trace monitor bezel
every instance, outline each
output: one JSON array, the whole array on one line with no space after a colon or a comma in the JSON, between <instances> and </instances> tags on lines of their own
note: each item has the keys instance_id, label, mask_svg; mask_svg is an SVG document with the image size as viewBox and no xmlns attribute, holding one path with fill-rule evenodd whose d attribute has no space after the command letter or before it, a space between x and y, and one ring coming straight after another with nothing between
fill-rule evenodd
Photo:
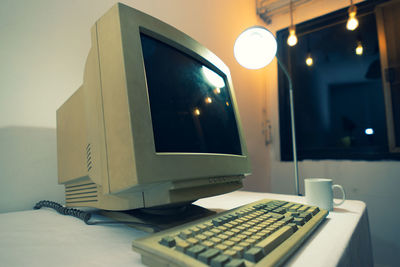
<instances>
[{"instance_id":1,"label":"monitor bezel","mask_svg":"<svg viewBox=\"0 0 400 267\"><path fill-rule=\"evenodd\" d=\"M123 187L111 187L111 192L129 187L128 183L133 186L164 182L179 181L202 178L208 179L213 177L246 175L250 173L250 167L247 150L230 73L228 68L218 57L192 38L171 26L155 18L124 5L118 4L119 14L122 50L122 61L124 65L126 90L129 108L130 123L133 149L131 150L136 172L134 179L123 178L125 182ZM140 32L167 44L197 60L224 77L228 87L237 124L242 153L242 155L204 153L175 153L156 152L153 133L149 97L147 87L145 70L140 37ZM109 170L109 181L112 186L113 174Z\"/></svg>"}]
</instances>

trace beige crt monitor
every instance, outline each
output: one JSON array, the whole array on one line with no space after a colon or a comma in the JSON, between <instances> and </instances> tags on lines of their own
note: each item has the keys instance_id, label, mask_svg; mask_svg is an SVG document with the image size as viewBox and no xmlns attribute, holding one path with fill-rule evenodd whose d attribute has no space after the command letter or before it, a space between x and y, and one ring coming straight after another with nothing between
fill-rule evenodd
<instances>
[{"instance_id":1,"label":"beige crt monitor","mask_svg":"<svg viewBox=\"0 0 400 267\"><path fill-rule=\"evenodd\" d=\"M202 198L232 191L241 187L243 178L250 173L250 166L229 71L222 61L200 44L180 31L150 16L122 4L116 4L94 24L91 30L92 45L86 62L83 85L57 110L57 132L58 182L65 185L66 206L86 206L109 210L126 210L189 202Z\"/></svg>"}]
</instances>

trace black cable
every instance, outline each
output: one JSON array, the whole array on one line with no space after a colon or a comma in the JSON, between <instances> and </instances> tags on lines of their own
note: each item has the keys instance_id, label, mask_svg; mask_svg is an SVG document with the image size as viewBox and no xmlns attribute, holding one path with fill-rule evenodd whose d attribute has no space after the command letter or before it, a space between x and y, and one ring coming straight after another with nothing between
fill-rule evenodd
<instances>
[{"instance_id":1,"label":"black cable","mask_svg":"<svg viewBox=\"0 0 400 267\"><path fill-rule=\"evenodd\" d=\"M89 221L91 217L91 214L87 212L72 208L68 208L61 205L55 202L46 200L42 200L42 201L37 202L33 209L41 209L39 208L46 207L51 208L55 210L59 213L63 215L67 215L75 217L82 220L87 224L90 224Z\"/></svg>"},{"instance_id":2,"label":"black cable","mask_svg":"<svg viewBox=\"0 0 400 267\"><path fill-rule=\"evenodd\" d=\"M123 221L101 221L89 222L90 219L92 215L91 213L72 208L65 207L53 201L46 200L42 200L37 203L36 204L33 208L34 209L39 209L43 207L51 208L55 210L59 213L63 215L66 215L75 217L84 221L87 225L106 224L129 224L139 226L148 227L152 229L156 232L157 232L161 230L158 226L150 224L137 222Z\"/></svg>"}]
</instances>

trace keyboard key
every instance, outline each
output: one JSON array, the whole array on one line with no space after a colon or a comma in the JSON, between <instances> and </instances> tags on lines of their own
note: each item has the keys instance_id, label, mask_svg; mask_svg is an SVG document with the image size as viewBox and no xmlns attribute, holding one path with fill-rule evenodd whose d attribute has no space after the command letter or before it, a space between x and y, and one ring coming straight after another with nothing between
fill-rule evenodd
<instances>
[{"instance_id":1,"label":"keyboard key","mask_svg":"<svg viewBox=\"0 0 400 267\"><path fill-rule=\"evenodd\" d=\"M212 222L214 226L220 226L224 223L223 220L224 219L218 218L214 219L213 218Z\"/></svg>"},{"instance_id":2,"label":"keyboard key","mask_svg":"<svg viewBox=\"0 0 400 267\"><path fill-rule=\"evenodd\" d=\"M214 242L206 240L207 241L203 241L202 244L203 245L210 248L211 247L212 247L216 244Z\"/></svg>"},{"instance_id":3,"label":"keyboard key","mask_svg":"<svg viewBox=\"0 0 400 267\"><path fill-rule=\"evenodd\" d=\"M244 253L245 249L243 247L239 246L234 246L233 245L232 250L238 251L237 252L240 258L241 257L242 257Z\"/></svg>"},{"instance_id":4,"label":"keyboard key","mask_svg":"<svg viewBox=\"0 0 400 267\"><path fill-rule=\"evenodd\" d=\"M194 234L193 232L187 229L184 230L179 233L179 237L180 237L184 239L188 238L193 236Z\"/></svg>"},{"instance_id":5,"label":"keyboard key","mask_svg":"<svg viewBox=\"0 0 400 267\"><path fill-rule=\"evenodd\" d=\"M205 241L207 238L208 237L202 234L200 234L193 237L197 239L200 241Z\"/></svg>"},{"instance_id":6,"label":"keyboard key","mask_svg":"<svg viewBox=\"0 0 400 267\"><path fill-rule=\"evenodd\" d=\"M196 245L192 247L187 250L186 249L186 254L194 258L198 258L196 257L201 253L206 250L206 247L205 247L201 245Z\"/></svg>"},{"instance_id":7,"label":"keyboard key","mask_svg":"<svg viewBox=\"0 0 400 267\"><path fill-rule=\"evenodd\" d=\"M216 234L219 234L223 232L221 230L217 228L212 228L214 229L210 229L210 231Z\"/></svg>"},{"instance_id":8,"label":"keyboard key","mask_svg":"<svg viewBox=\"0 0 400 267\"><path fill-rule=\"evenodd\" d=\"M252 262L257 262L263 258L264 257L264 253L263 248L258 247L254 247L245 252L244 257L246 259Z\"/></svg>"},{"instance_id":9,"label":"keyboard key","mask_svg":"<svg viewBox=\"0 0 400 267\"><path fill-rule=\"evenodd\" d=\"M233 237L228 240L230 240L235 243L238 243L242 241L242 239L237 237Z\"/></svg>"},{"instance_id":10,"label":"keyboard key","mask_svg":"<svg viewBox=\"0 0 400 267\"><path fill-rule=\"evenodd\" d=\"M239 257L238 252L234 250L230 249L228 249L224 251L223 254L229 256L233 258L235 257Z\"/></svg>"},{"instance_id":11,"label":"keyboard key","mask_svg":"<svg viewBox=\"0 0 400 267\"><path fill-rule=\"evenodd\" d=\"M226 223L223 225L229 229L233 227L234 227L230 222L228 223Z\"/></svg>"},{"instance_id":12,"label":"keyboard key","mask_svg":"<svg viewBox=\"0 0 400 267\"><path fill-rule=\"evenodd\" d=\"M307 206L303 206L298 209L299 212L303 212L307 210L309 207Z\"/></svg>"},{"instance_id":13,"label":"keyboard key","mask_svg":"<svg viewBox=\"0 0 400 267\"><path fill-rule=\"evenodd\" d=\"M227 247L229 246L227 246L223 244L219 244L215 246L215 248L220 250L223 251L229 248Z\"/></svg>"},{"instance_id":14,"label":"keyboard key","mask_svg":"<svg viewBox=\"0 0 400 267\"><path fill-rule=\"evenodd\" d=\"M211 260L211 266L214 267L223 267L230 259L230 257L226 255L220 255L212 259Z\"/></svg>"},{"instance_id":15,"label":"keyboard key","mask_svg":"<svg viewBox=\"0 0 400 267\"><path fill-rule=\"evenodd\" d=\"M219 229L221 231L225 231L228 229L226 227L222 226L218 226L217 229Z\"/></svg>"},{"instance_id":16,"label":"keyboard key","mask_svg":"<svg viewBox=\"0 0 400 267\"><path fill-rule=\"evenodd\" d=\"M161 244L168 247L174 247L176 243L175 239L172 237L170 236L166 236L162 238L159 242Z\"/></svg>"},{"instance_id":17,"label":"keyboard key","mask_svg":"<svg viewBox=\"0 0 400 267\"><path fill-rule=\"evenodd\" d=\"M311 207L308 211L312 213L312 215L315 215L320 211L318 207Z\"/></svg>"},{"instance_id":18,"label":"keyboard key","mask_svg":"<svg viewBox=\"0 0 400 267\"><path fill-rule=\"evenodd\" d=\"M202 231L200 232L203 232L209 228L204 224L200 224L196 226Z\"/></svg>"},{"instance_id":19,"label":"keyboard key","mask_svg":"<svg viewBox=\"0 0 400 267\"><path fill-rule=\"evenodd\" d=\"M225 240L229 238L230 237L224 234L220 234L216 237L219 238L222 240Z\"/></svg>"},{"instance_id":20,"label":"keyboard key","mask_svg":"<svg viewBox=\"0 0 400 267\"><path fill-rule=\"evenodd\" d=\"M216 234L210 231L206 231L202 233L204 234L203 235L207 236L209 238L214 236Z\"/></svg>"},{"instance_id":21,"label":"keyboard key","mask_svg":"<svg viewBox=\"0 0 400 267\"><path fill-rule=\"evenodd\" d=\"M234 227L238 225L239 225L239 221L238 223L235 219L235 221L232 221L228 224L230 224Z\"/></svg>"},{"instance_id":22,"label":"keyboard key","mask_svg":"<svg viewBox=\"0 0 400 267\"><path fill-rule=\"evenodd\" d=\"M217 249L209 249L199 254L198 259L203 262L207 264L209 264L212 258L213 258L220 254L220 251Z\"/></svg>"},{"instance_id":23,"label":"keyboard key","mask_svg":"<svg viewBox=\"0 0 400 267\"><path fill-rule=\"evenodd\" d=\"M201 232L200 228L199 228L195 226L195 227L190 228L189 230L191 231L196 235L200 233Z\"/></svg>"},{"instance_id":24,"label":"keyboard key","mask_svg":"<svg viewBox=\"0 0 400 267\"><path fill-rule=\"evenodd\" d=\"M303 218L297 217L299 218L294 218L293 223L297 224L298 225L303 226L305 222L304 219L305 218Z\"/></svg>"},{"instance_id":25,"label":"keyboard key","mask_svg":"<svg viewBox=\"0 0 400 267\"><path fill-rule=\"evenodd\" d=\"M190 239L189 237L186 241L191 244L194 245L198 244L199 242L199 240L192 237Z\"/></svg>"},{"instance_id":26,"label":"keyboard key","mask_svg":"<svg viewBox=\"0 0 400 267\"><path fill-rule=\"evenodd\" d=\"M290 212L290 216L294 217L298 217L300 214L300 212L296 212L298 211L294 212Z\"/></svg>"},{"instance_id":27,"label":"keyboard key","mask_svg":"<svg viewBox=\"0 0 400 267\"><path fill-rule=\"evenodd\" d=\"M255 247L257 247L262 248L266 256L266 254L267 254L283 242L289 237L291 236L293 232L292 228L288 226L285 226L270 236L256 244Z\"/></svg>"},{"instance_id":28,"label":"keyboard key","mask_svg":"<svg viewBox=\"0 0 400 267\"><path fill-rule=\"evenodd\" d=\"M231 231L235 234L237 234L241 232L239 229L235 228L231 229Z\"/></svg>"},{"instance_id":29,"label":"keyboard key","mask_svg":"<svg viewBox=\"0 0 400 267\"><path fill-rule=\"evenodd\" d=\"M177 241L176 244L176 248L177 250L182 252L184 253L187 249L191 247L191 246L188 242L181 240L183 241Z\"/></svg>"},{"instance_id":30,"label":"keyboard key","mask_svg":"<svg viewBox=\"0 0 400 267\"><path fill-rule=\"evenodd\" d=\"M225 267L245 267L245 265L244 260L234 259L233 260L226 264Z\"/></svg>"},{"instance_id":31,"label":"keyboard key","mask_svg":"<svg viewBox=\"0 0 400 267\"><path fill-rule=\"evenodd\" d=\"M231 237L235 235L235 233L231 231L225 231L227 232L223 233L229 237Z\"/></svg>"},{"instance_id":32,"label":"keyboard key","mask_svg":"<svg viewBox=\"0 0 400 267\"><path fill-rule=\"evenodd\" d=\"M281 214L285 214L286 212L286 210L282 208L278 208L273 211L276 213Z\"/></svg>"},{"instance_id":33,"label":"keyboard key","mask_svg":"<svg viewBox=\"0 0 400 267\"><path fill-rule=\"evenodd\" d=\"M234 242L230 240L227 240L222 243L222 244L227 246L230 247L235 245L235 243Z\"/></svg>"},{"instance_id":34,"label":"keyboard key","mask_svg":"<svg viewBox=\"0 0 400 267\"><path fill-rule=\"evenodd\" d=\"M215 243L221 243L222 241L223 240L217 237L213 237L209 239L211 240L210 241L214 242Z\"/></svg>"},{"instance_id":35,"label":"keyboard key","mask_svg":"<svg viewBox=\"0 0 400 267\"><path fill-rule=\"evenodd\" d=\"M250 248L251 244L247 242L243 241L239 243L238 246L240 246L246 249L246 250Z\"/></svg>"},{"instance_id":36,"label":"keyboard key","mask_svg":"<svg viewBox=\"0 0 400 267\"><path fill-rule=\"evenodd\" d=\"M292 222L294 218L290 216L286 216L288 217L285 217L282 221L286 223L288 223Z\"/></svg>"},{"instance_id":37,"label":"keyboard key","mask_svg":"<svg viewBox=\"0 0 400 267\"><path fill-rule=\"evenodd\" d=\"M312 213L308 212L304 212L300 214L299 217L299 218L303 218L306 222L310 220L312 217Z\"/></svg>"},{"instance_id":38,"label":"keyboard key","mask_svg":"<svg viewBox=\"0 0 400 267\"><path fill-rule=\"evenodd\" d=\"M252 245L257 242L257 240L253 238L250 238L246 239L245 243L246 242Z\"/></svg>"},{"instance_id":39,"label":"keyboard key","mask_svg":"<svg viewBox=\"0 0 400 267\"><path fill-rule=\"evenodd\" d=\"M289 223L287 226L291 227L294 233L295 232L296 232L298 228L298 226L294 223Z\"/></svg>"}]
</instances>

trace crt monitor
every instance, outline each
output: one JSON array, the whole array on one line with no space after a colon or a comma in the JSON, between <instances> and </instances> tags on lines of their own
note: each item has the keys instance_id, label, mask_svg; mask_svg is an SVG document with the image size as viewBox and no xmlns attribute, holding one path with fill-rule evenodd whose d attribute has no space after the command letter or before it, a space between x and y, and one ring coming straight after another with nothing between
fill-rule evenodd
<instances>
[{"instance_id":1,"label":"crt monitor","mask_svg":"<svg viewBox=\"0 0 400 267\"><path fill-rule=\"evenodd\" d=\"M182 32L150 16L122 4L116 4L94 24L91 30L91 47L86 61L83 84L57 111L58 182L65 185L66 206L86 206L109 210L126 210L173 205L191 202L201 198L226 193L240 188L244 177L250 173L250 166L229 70L223 62L206 48Z\"/></svg>"}]
</instances>

